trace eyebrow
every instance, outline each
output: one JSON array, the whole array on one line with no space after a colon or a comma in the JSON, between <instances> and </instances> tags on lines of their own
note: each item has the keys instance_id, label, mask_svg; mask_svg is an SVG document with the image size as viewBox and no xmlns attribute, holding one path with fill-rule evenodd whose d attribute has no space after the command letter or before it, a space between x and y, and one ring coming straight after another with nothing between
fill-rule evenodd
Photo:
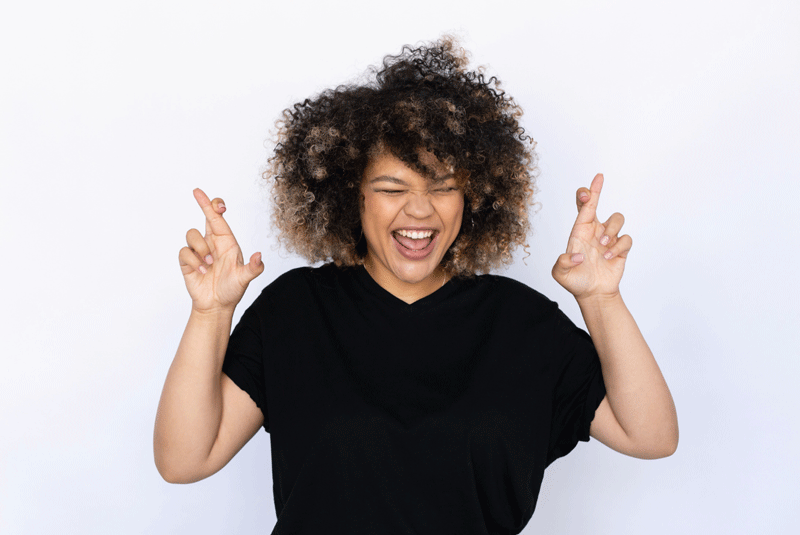
<instances>
[{"instance_id":1,"label":"eyebrow","mask_svg":"<svg viewBox=\"0 0 800 535\"><path fill-rule=\"evenodd\" d=\"M407 185L406 182L396 177L387 175L382 175L377 177L370 180L369 183L372 184L376 182L383 181L392 183L400 185Z\"/></svg>"},{"instance_id":2,"label":"eyebrow","mask_svg":"<svg viewBox=\"0 0 800 535\"><path fill-rule=\"evenodd\" d=\"M388 182L399 185L407 186L409 184L404 181L396 177L389 175L381 175L370 180L369 183L370 184L381 181ZM450 173L435 180L434 182L441 182L454 178L454 173Z\"/></svg>"}]
</instances>

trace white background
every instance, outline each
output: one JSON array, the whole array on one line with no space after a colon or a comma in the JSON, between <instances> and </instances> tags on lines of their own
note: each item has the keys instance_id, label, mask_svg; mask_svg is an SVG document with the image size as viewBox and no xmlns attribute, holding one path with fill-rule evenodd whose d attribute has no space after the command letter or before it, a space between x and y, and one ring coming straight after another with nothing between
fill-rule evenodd
<instances>
[{"instance_id":1,"label":"white background","mask_svg":"<svg viewBox=\"0 0 800 535\"><path fill-rule=\"evenodd\" d=\"M799 521L798 386L800 371L797 207L800 130L800 4L793 1L554 2L280 2L30 2L6 3L0 12L0 251L2 371L0 377L0 522L1 533L269 533L274 523L268 434L261 431L219 475L190 486L162 482L152 460L152 428L160 390L190 309L176 257L187 229L204 223L190 191L197 186L227 202L227 217L246 255L263 250L267 271L250 286L238 313L277 275L304 262L276 249L269 228L269 194L258 178L269 152L270 129L284 107L357 75L401 46L453 31L526 110L524 125L537 141L542 175L529 257L505 272L554 298L580 324L575 301L550 279L550 266L563 249L575 214L574 191L601 171L606 177L599 215L624 212L634 242L622 289L669 382L679 413L682 441L674 457L649 462L623 457L593 441L553 465L546 476L536 514L524 533L793 533Z\"/></svg>"}]
</instances>

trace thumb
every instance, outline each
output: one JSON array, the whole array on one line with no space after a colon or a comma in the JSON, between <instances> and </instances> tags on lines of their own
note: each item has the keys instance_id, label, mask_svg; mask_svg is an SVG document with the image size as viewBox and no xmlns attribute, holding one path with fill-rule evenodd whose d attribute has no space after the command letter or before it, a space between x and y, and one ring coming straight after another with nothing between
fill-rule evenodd
<instances>
[{"instance_id":1,"label":"thumb","mask_svg":"<svg viewBox=\"0 0 800 535\"><path fill-rule=\"evenodd\" d=\"M585 256L581 253L564 253L559 256L553 268L553 274L554 278L558 274L566 274L569 270L583 262Z\"/></svg>"},{"instance_id":2,"label":"thumb","mask_svg":"<svg viewBox=\"0 0 800 535\"><path fill-rule=\"evenodd\" d=\"M250 261L246 264L245 268L245 275L247 279L247 284L261 274L264 270L264 266L260 252L256 252L250 257Z\"/></svg>"}]
</instances>

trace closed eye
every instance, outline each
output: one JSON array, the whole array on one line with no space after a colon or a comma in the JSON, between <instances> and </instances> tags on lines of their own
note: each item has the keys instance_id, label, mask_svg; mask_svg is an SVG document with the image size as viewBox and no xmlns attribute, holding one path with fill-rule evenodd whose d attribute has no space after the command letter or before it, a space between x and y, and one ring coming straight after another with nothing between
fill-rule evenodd
<instances>
[{"instance_id":1,"label":"closed eye","mask_svg":"<svg viewBox=\"0 0 800 535\"><path fill-rule=\"evenodd\" d=\"M405 190L395 189L377 189L373 191L375 191L379 193L383 193L391 195L395 195L400 194L405 192Z\"/></svg>"}]
</instances>

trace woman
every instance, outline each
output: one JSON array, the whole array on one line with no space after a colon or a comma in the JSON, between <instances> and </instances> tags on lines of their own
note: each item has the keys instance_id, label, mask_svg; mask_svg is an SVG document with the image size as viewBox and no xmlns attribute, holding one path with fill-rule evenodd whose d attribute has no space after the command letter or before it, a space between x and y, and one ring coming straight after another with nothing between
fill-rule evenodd
<instances>
[{"instance_id":1,"label":"woman","mask_svg":"<svg viewBox=\"0 0 800 535\"><path fill-rule=\"evenodd\" d=\"M268 177L275 180L275 222L287 247L323 267L291 270L265 288L229 337L233 312L249 283L264 270L259 252L246 263L223 216L225 204L195 189L194 195L206 217L206 232L190 230L179 260L194 306L164 387L155 428L155 463L167 482L193 482L217 472L262 426L270 433L277 523L273 533L520 533L532 515L545 468L590 435L619 452L646 459L670 455L677 447L677 419L669 390L652 355L618 292L631 237L619 235L624 218L617 213L601 224L595 214L604 178L600 175L577 193L578 215L565 253L559 257L551 273L577 300L592 338L576 327L546 297L511 279L479 274L510 261L513 248L525 244L535 168L533 144L516 121L522 112L495 80L467 70L463 52L447 39L386 58L369 85L338 87L286 110Z\"/></svg>"}]
</instances>

